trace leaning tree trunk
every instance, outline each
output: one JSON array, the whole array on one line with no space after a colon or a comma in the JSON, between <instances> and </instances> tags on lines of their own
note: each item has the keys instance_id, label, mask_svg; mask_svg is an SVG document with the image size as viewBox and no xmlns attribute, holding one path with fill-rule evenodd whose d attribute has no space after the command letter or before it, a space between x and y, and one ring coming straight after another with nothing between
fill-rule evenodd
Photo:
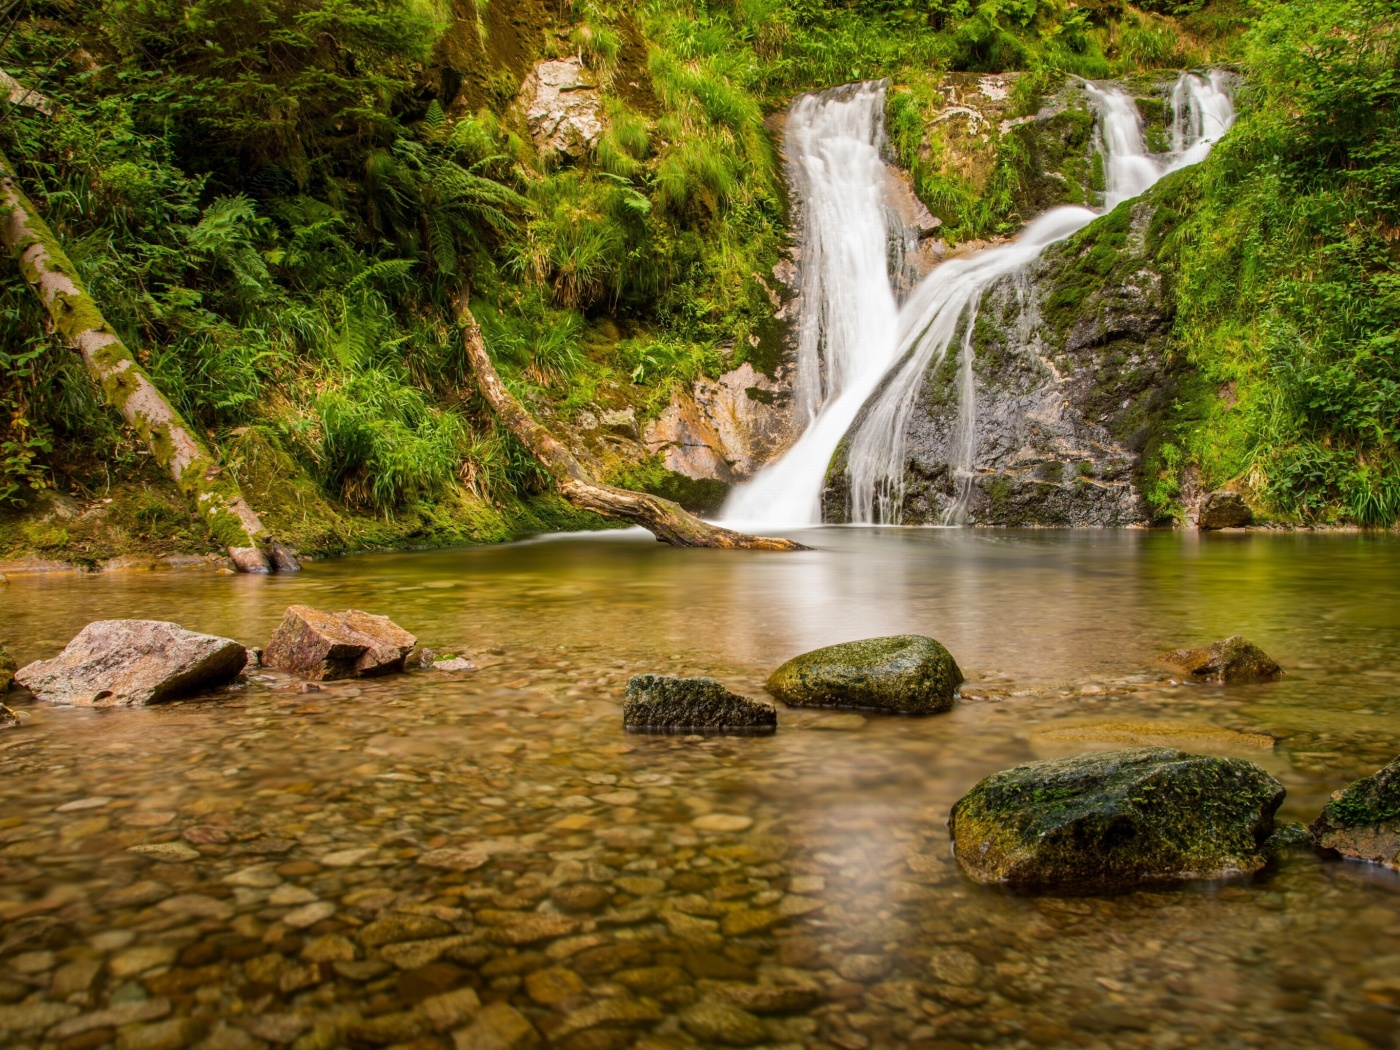
<instances>
[{"instance_id":1,"label":"leaning tree trunk","mask_svg":"<svg viewBox=\"0 0 1400 1050\"><path fill-rule=\"evenodd\" d=\"M91 377L144 441L158 464L168 469L180 489L191 500L203 525L227 551L240 572L267 573L274 563L281 572L298 568L295 558L271 537L245 499L235 478L222 467L109 326L55 236L22 190L6 157L0 153L0 240L19 262L23 274L49 312L58 335L71 348L79 352Z\"/></svg>"},{"instance_id":2,"label":"leaning tree trunk","mask_svg":"<svg viewBox=\"0 0 1400 1050\"><path fill-rule=\"evenodd\" d=\"M481 334L464 291L456 298L455 311L468 359L482 393L500 420L547 470L563 495L571 504L588 511L640 525L654 534L658 540L680 546L719 548L744 548L785 551L806 549L801 545L787 539L752 536L708 524L671 501L650 494L604 485L597 482L565 445L535 420L504 384L489 357Z\"/></svg>"}]
</instances>

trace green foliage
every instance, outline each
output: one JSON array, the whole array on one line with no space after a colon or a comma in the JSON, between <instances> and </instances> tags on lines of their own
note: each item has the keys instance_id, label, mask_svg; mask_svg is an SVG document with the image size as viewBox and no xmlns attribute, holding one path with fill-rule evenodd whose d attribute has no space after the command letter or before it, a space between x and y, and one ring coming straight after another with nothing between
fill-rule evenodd
<instances>
[{"instance_id":1,"label":"green foliage","mask_svg":"<svg viewBox=\"0 0 1400 1050\"><path fill-rule=\"evenodd\" d=\"M1386 527L1400 518L1400 261L1395 249L1400 208L1400 5L1393 0L1295 0L1266 10L1246 37L1247 87L1241 121L1197 174L1190 214L1166 244L1178 271L1179 339L1206 382L1182 425L1182 442L1209 487L1237 478L1281 513L1311 521L1345 519Z\"/></svg>"}]
</instances>

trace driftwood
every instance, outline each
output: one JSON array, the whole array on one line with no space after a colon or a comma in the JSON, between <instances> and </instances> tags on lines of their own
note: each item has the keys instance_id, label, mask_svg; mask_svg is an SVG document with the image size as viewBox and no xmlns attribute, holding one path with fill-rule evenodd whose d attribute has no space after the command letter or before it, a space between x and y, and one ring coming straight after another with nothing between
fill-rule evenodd
<instances>
[{"instance_id":1,"label":"driftwood","mask_svg":"<svg viewBox=\"0 0 1400 1050\"><path fill-rule=\"evenodd\" d=\"M535 420L504 384L490 359L464 291L457 297L454 307L468 360L482 393L501 422L517 437L550 474L564 498L577 507L607 517L635 523L653 533L661 541L679 546L786 551L806 549L789 539L752 536L706 523L671 501L653 495L601 484L556 437Z\"/></svg>"},{"instance_id":2,"label":"driftwood","mask_svg":"<svg viewBox=\"0 0 1400 1050\"><path fill-rule=\"evenodd\" d=\"M293 571L299 567L294 557L271 536L243 497L238 481L217 462L192 427L168 401L106 321L55 236L21 188L7 159L0 153L0 241L17 260L26 279L46 307L59 337L81 356L91 378L147 445L158 465L167 468L211 535L225 547L240 572ZM21 94L22 102L39 109L32 94ZM11 97L23 90L0 81L0 91L8 87Z\"/></svg>"}]
</instances>

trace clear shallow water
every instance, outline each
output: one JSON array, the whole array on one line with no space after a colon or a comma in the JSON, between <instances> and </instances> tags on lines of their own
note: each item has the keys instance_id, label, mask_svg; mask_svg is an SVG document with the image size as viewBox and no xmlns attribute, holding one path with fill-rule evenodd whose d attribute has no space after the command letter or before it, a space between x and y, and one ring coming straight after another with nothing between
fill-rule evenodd
<instances>
[{"instance_id":1,"label":"clear shallow water","mask_svg":"<svg viewBox=\"0 0 1400 1050\"><path fill-rule=\"evenodd\" d=\"M949 855L946 812L982 776L1021 761L1148 738L1255 759L1288 786L1282 818L1309 821L1332 790L1400 754L1400 541L1389 537L826 529L802 537L823 549L795 555L673 550L630 535L565 538L495 549L344 558L287 578L123 574L14 579L0 594L0 634L21 661L51 655L91 618L157 616L261 645L289 602L387 613L439 651L472 653L482 669L462 677L416 674L301 691L274 675L208 698L144 710L81 711L24 706L28 724L0 735L0 1036L8 1046L251 1046L249 1032L310 1046L453 1045L424 997L462 987L515 1006L558 1046L586 1048L758 1042L796 1047L1247 1046L1393 1046L1400 993L1400 882L1372 869L1297 852L1253 881L1072 899L1020 899L968 883ZM694 739L624 735L617 706L628 675L641 671L712 674L753 695L779 661L818 645L896 631L932 634L950 647L970 679L954 712L921 720L782 709L775 737ZM1149 662L1158 651L1239 632L1258 642L1290 671L1281 683L1225 690L1175 685ZM788 1010L753 1022L712 1007L711 1003L762 995ZM453 872L419 862L441 848L488 858L475 870ZM200 853L179 863L128 849L165 841ZM410 941L372 942L408 915L420 925Z\"/></svg>"}]
</instances>

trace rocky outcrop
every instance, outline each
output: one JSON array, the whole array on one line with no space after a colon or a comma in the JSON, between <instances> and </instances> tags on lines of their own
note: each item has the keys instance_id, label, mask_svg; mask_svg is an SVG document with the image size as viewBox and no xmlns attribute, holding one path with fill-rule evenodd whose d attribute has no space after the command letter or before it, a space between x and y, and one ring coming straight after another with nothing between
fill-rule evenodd
<instances>
[{"instance_id":1,"label":"rocky outcrop","mask_svg":"<svg viewBox=\"0 0 1400 1050\"><path fill-rule=\"evenodd\" d=\"M1400 757L1381 769L1333 794L1323 811L1308 829L1317 845L1345 856L1375 863L1400 871Z\"/></svg>"},{"instance_id":2,"label":"rocky outcrop","mask_svg":"<svg viewBox=\"0 0 1400 1050\"><path fill-rule=\"evenodd\" d=\"M860 708L911 714L939 713L952 707L963 676L953 658L941 644L924 636L904 635L845 643L806 653L789 660L771 674L767 682L768 691L779 700L792 706Z\"/></svg>"},{"instance_id":3,"label":"rocky outcrop","mask_svg":"<svg viewBox=\"0 0 1400 1050\"><path fill-rule=\"evenodd\" d=\"M244 668L248 654L244 646L230 639L189 631L172 622L143 620L106 620L90 623L53 659L34 662L16 672L15 681L35 694L38 699L55 704L102 707L144 705L168 700L232 681Z\"/></svg>"},{"instance_id":4,"label":"rocky outcrop","mask_svg":"<svg viewBox=\"0 0 1400 1050\"><path fill-rule=\"evenodd\" d=\"M1278 664L1258 647L1241 636L1235 635L1204 648L1176 650L1161 656L1161 662L1197 680L1224 684L1274 680L1284 673Z\"/></svg>"},{"instance_id":5,"label":"rocky outcrop","mask_svg":"<svg viewBox=\"0 0 1400 1050\"><path fill-rule=\"evenodd\" d=\"M18 668L15 660L1 644L0 646L0 695L4 694L9 688L14 675Z\"/></svg>"},{"instance_id":6,"label":"rocky outcrop","mask_svg":"<svg viewBox=\"0 0 1400 1050\"><path fill-rule=\"evenodd\" d=\"M1137 748L1031 763L1000 772L984 779L954 805L949 821L955 856L976 881L1024 890L1100 891L1148 883L1214 878L1257 871L1267 863L1266 843L1274 831L1274 814L1286 793L1280 783L1258 766L1240 759L1197 756L1169 748Z\"/></svg>"},{"instance_id":7,"label":"rocky outcrop","mask_svg":"<svg viewBox=\"0 0 1400 1050\"><path fill-rule=\"evenodd\" d=\"M962 436L959 338L944 359L930 367L905 431L906 465L903 524L933 524L956 519L970 524L1060 526L1126 526L1149 521L1137 473L1143 452L1157 437L1176 385L1166 354L1172 309L1163 279L1153 261L1164 233L1159 201L1150 194L1096 221L1064 244L1050 248L1029 270L993 285L982 300L973 331L971 367L975 401L971 467L965 479L954 474ZM826 520L846 521L845 459L838 451L824 499Z\"/></svg>"},{"instance_id":8,"label":"rocky outcrop","mask_svg":"<svg viewBox=\"0 0 1400 1050\"><path fill-rule=\"evenodd\" d=\"M285 670L309 679L324 680L375 676L404 670L406 658L416 644L416 638L385 617L354 610L339 612L322 612L303 605L293 605L286 610L283 620L272 636L263 654L263 662L266 667Z\"/></svg>"},{"instance_id":9,"label":"rocky outcrop","mask_svg":"<svg viewBox=\"0 0 1400 1050\"><path fill-rule=\"evenodd\" d=\"M773 731L777 725L776 710L772 705L731 692L715 679L703 677L689 678L645 674L632 677L628 684L624 706L624 725L630 731L675 732L731 731L756 732Z\"/></svg>"},{"instance_id":10,"label":"rocky outcrop","mask_svg":"<svg viewBox=\"0 0 1400 1050\"><path fill-rule=\"evenodd\" d=\"M1253 520L1253 514L1251 509L1239 493L1223 490L1208 493L1201 498L1197 513L1197 528L1201 531L1243 527L1250 525Z\"/></svg>"},{"instance_id":11,"label":"rocky outcrop","mask_svg":"<svg viewBox=\"0 0 1400 1050\"><path fill-rule=\"evenodd\" d=\"M576 56L539 62L526 79L517 100L537 149L543 154L552 153L575 159L583 157L597 142L603 131L602 103L595 80Z\"/></svg>"},{"instance_id":12,"label":"rocky outcrop","mask_svg":"<svg viewBox=\"0 0 1400 1050\"><path fill-rule=\"evenodd\" d=\"M747 362L715 379L699 378L690 393L677 393L660 417L646 425L643 437L647 450L661 455L666 468L696 479L710 479L731 483L748 478L766 462L778 456L792 440L793 423L790 396L783 378L771 379Z\"/></svg>"}]
</instances>

